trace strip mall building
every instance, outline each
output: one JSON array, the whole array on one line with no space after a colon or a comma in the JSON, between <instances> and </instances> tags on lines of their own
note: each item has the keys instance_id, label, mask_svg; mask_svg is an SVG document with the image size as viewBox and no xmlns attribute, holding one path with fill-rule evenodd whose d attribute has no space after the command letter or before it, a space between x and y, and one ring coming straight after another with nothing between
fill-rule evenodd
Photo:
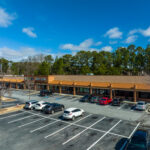
<instances>
[{"instance_id":1,"label":"strip mall building","mask_svg":"<svg viewBox=\"0 0 150 150\"><path fill-rule=\"evenodd\" d=\"M6 76L0 79L0 84L2 84L6 86L6 87L20 89L27 89L38 90L45 89L52 90L57 93L61 93L77 95L93 94L103 96L107 96L111 98L116 97L120 97L128 99L135 102L139 100L149 101L150 103L150 76L99 76L77 75L50 75L48 76L30 76L20 77Z\"/></svg>"}]
</instances>

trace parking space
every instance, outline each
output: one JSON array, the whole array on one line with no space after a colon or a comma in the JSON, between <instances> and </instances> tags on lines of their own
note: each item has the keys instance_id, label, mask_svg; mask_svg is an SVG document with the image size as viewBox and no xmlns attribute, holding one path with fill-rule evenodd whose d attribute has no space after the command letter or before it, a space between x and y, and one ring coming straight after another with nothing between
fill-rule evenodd
<instances>
[{"instance_id":1,"label":"parking space","mask_svg":"<svg viewBox=\"0 0 150 150\"><path fill-rule=\"evenodd\" d=\"M50 148L56 150L62 149L63 150L78 150L76 149L85 150L95 149L100 150L110 150L110 144L111 146L111 150L116 149L116 145L118 148L118 143L123 139L130 137L137 128L139 127L140 123L137 123L118 119L94 114L87 113L82 117L77 118L73 121L63 120L62 116L63 112L59 112L52 115L43 113L39 111L27 110L23 110L3 115L0 115L0 133L1 131L0 140L0 144L1 150L8 149L14 150L19 148L21 150L31 149L35 150L46 149ZM41 143L43 146L42 148ZM10 146L11 143L11 148Z\"/></svg>"},{"instance_id":2,"label":"parking space","mask_svg":"<svg viewBox=\"0 0 150 150\"><path fill-rule=\"evenodd\" d=\"M19 104L23 104L25 103L17 100L16 101L4 102L3 101L1 107L4 108L15 106L18 104L21 105Z\"/></svg>"}]
</instances>

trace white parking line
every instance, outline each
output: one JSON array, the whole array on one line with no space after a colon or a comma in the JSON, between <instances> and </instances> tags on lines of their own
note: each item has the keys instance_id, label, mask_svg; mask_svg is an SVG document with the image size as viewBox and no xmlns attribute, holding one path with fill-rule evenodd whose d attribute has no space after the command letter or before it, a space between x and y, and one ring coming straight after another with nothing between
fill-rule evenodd
<instances>
[{"instance_id":1,"label":"white parking line","mask_svg":"<svg viewBox=\"0 0 150 150\"><path fill-rule=\"evenodd\" d=\"M94 146L103 138L112 130L123 120L120 120L111 128L104 134L102 135L104 136L102 136L89 147L86 149L89 150Z\"/></svg>"},{"instance_id":2,"label":"white parking line","mask_svg":"<svg viewBox=\"0 0 150 150\"><path fill-rule=\"evenodd\" d=\"M35 129L30 131L30 133L32 133L45 127L53 124L59 121L57 120L48 124Z\"/></svg>"},{"instance_id":3,"label":"white parking line","mask_svg":"<svg viewBox=\"0 0 150 150\"><path fill-rule=\"evenodd\" d=\"M38 114L33 113L30 111L31 112L27 111L26 112L39 116L47 119L53 120L57 121L55 120L62 122L69 124L71 124L82 128L86 128L88 127L77 124L64 121L52 118L48 117ZM120 135L115 133L109 132L109 134L118 136L124 138L129 138L123 135ZM106 133L106 131L101 130L93 128L89 128L89 129L97 131L104 133ZM22 111L23 111L23 110L22 109Z\"/></svg>"},{"instance_id":4,"label":"white parking line","mask_svg":"<svg viewBox=\"0 0 150 150\"><path fill-rule=\"evenodd\" d=\"M33 116L35 115L31 115L29 116L28 116L14 120L7 122L10 123L11 123L19 121Z\"/></svg>"},{"instance_id":5,"label":"white parking line","mask_svg":"<svg viewBox=\"0 0 150 150\"><path fill-rule=\"evenodd\" d=\"M134 129L131 134L130 134L128 138L130 139L133 134L138 127L139 127L140 123L141 122L139 122Z\"/></svg>"},{"instance_id":6,"label":"white parking line","mask_svg":"<svg viewBox=\"0 0 150 150\"><path fill-rule=\"evenodd\" d=\"M77 137L84 132L96 124L106 118L104 117L102 118L91 125L82 131L77 134L71 138L67 140L67 141L62 144L63 145L67 144L67 143Z\"/></svg>"},{"instance_id":7,"label":"white parking line","mask_svg":"<svg viewBox=\"0 0 150 150\"><path fill-rule=\"evenodd\" d=\"M21 112L16 114L15 114L4 117L0 118L1 119L3 119L15 116L19 115L23 113L24 113L26 112Z\"/></svg>"},{"instance_id":8,"label":"white parking line","mask_svg":"<svg viewBox=\"0 0 150 150\"><path fill-rule=\"evenodd\" d=\"M76 123L92 115L90 113L89 115L76 121L75 122L70 124L65 127L60 129L61 130L57 130L57 131L52 133L52 134L46 136L43 138L47 138L54 135L63 130L69 127L75 123Z\"/></svg>"},{"instance_id":9,"label":"white parking line","mask_svg":"<svg viewBox=\"0 0 150 150\"><path fill-rule=\"evenodd\" d=\"M124 104L117 109L120 109L126 105L127 104Z\"/></svg>"},{"instance_id":10,"label":"white parking line","mask_svg":"<svg viewBox=\"0 0 150 150\"><path fill-rule=\"evenodd\" d=\"M22 125L18 126L20 128L31 124L35 122L39 121L43 119L44 119L46 118L42 118L37 120L36 120Z\"/></svg>"}]
</instances>

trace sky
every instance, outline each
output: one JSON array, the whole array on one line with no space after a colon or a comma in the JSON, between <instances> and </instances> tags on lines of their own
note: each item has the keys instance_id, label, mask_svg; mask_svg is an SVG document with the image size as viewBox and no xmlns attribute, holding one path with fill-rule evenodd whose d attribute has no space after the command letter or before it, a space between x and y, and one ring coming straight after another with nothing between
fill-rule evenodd
<instances>
[{"instance_id":1,"label":"sky","mask_svg":"<svg viewBox=\"0 0 150 150\"><path fill-rule=\"evenodd\" d=\"M82 50L91 51L95 50L98 51L108 51L112 52L119 47L126 47L131 44L132 44L146 48L147 44L150 43L150 12L149 8L150 4L150 0L0 0L0 57L3 57L9 60L17 61L30 56L41 54L48 55L50 54L54 57L58 56L60 57L65 54L70 54L75 55L78 51Z\"/></svg>"}]
</instances>

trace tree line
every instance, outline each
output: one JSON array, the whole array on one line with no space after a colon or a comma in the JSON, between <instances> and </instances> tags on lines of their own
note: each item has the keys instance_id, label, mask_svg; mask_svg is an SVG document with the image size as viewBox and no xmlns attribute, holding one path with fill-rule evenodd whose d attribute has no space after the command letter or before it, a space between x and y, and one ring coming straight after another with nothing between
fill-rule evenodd
<instances>
[{"instance_id":1,"label":"tree line","mask_svg":"<svg viewBox=\"0 0 150 150\"><path fill-rule=\"evenodd\" d=\"M64 74L69 75L85 75L91 73L95 75L141 75L150 74L150 46L144 49L145 48L139 47L135 47L135 45L130 45L127 47L121 47L111 52L103 51L86 51L82 50L78 52L74 55L68 54L66 54L61 57L56 57L55 59L50 55L45 56L42 54L34 56L31 56L26 59L16 62L9 61L3 58L0 59L0 64L2 64L2 66L1 70L4 74L25 75L47 75L56 74L60 75Z\"/></svg>"}]
</instances>

